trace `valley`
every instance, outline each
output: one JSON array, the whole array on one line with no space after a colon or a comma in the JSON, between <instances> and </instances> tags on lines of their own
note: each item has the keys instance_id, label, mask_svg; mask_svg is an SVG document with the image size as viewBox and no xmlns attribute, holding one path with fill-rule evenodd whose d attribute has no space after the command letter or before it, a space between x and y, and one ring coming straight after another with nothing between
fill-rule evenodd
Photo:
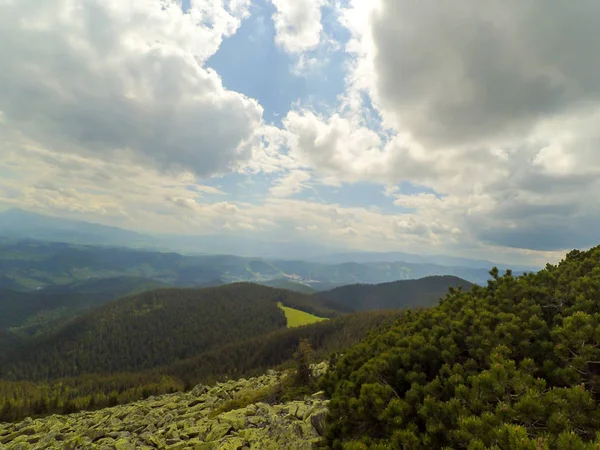
<instances>
[{"instance_id":1,"label":"valley","mask_svg":"<svg viewBox=\"0 0 600 450\"><path fill-rule=\"evenodd\" d=\"M252 448L279 448L284 441L336 448L395 446L464 448L464 442L512 442L513 436L553 448L569 432L577 442L588 442L596 422L594 392L597 380L592 363L599 357L594 335L598 303L592 300L600 290L600 248L570 252L562 263L522 276L492 268L484 286L450 275L397 280L380 284L356 283L321 291L293 289L298 282L272 278L273 288L257 282L215 282L214 273L229 264L230 256L210 256L214 265L202 267L212 280L189 287L171 285L179 276L191 280L195 274L183 255L30 242L26 253L4 252L4 265L8 273L24 269L23 260L46 264L46 287L31 289L22 284L0 290L0 423L0 441L8 448L60 448L65 445L118 448L227 448L231 445ZM303 364L329 361L330 370L304 385L300 377ZM255 260L244 262L254 277L280 275L274 262ZM497 424L487 433L464 425L481 413ZM102 267L93 278L79 279L70 267L78 263L87 274ZM126 264L145 269L142 277L127 273ZM457 415L451 405L458 396L464 402ZM406 424L395 431L394 418L401 414ZM539 436L531 421L544 424L546 432ZM497 411L498 401L506 403L510 416ZM434 431L439 419L451 433ZM534 397L545 409L530 409ZM555 422L567 410L571 421ZM425 406L439 412L422 416ZM484 397L472 400L473 388ZM276 431L263 434L264 426ZM174 278L160 278L169 271Z\"/></svg>"}]
</instances>

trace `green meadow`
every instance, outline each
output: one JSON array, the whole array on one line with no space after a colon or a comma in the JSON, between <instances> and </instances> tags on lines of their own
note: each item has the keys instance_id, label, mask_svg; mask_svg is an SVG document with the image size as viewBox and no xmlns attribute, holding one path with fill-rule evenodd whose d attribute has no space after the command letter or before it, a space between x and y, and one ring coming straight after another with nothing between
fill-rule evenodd
<instances>
[{"instance_id":1,"label":"green meadow","mask_svg":"<svg viewBox=\"0 0 600 450\"><path fill-rule=\"evenodd\" d=\"M284 311L287 321L287 327L291 328L314 323L319 321L328 320L293 308L284 306L280 301L277 305Z\"/></svg>"}]
</instances>

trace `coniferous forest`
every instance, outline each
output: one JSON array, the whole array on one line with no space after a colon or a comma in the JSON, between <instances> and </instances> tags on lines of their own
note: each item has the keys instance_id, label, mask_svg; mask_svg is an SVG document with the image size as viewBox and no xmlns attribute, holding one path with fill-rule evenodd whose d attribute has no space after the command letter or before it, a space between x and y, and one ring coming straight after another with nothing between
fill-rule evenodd
<instances>
[{"instance_id":1,"label":"coniferous forest","mask_svg":"<svg viewBox=\"0 0 600 450\"><path fill-rule=\"evenodd\" d=\"M315 360L330 359L331 369L319 384L331 400L325 433L326 445L335 449L589 449L600 445L600 305L600 246L587 251L571 251L560 264L518 277L492 269L487 285L453 289L433 308L349 313L335 312L335 303L322 304L308 296L251 284L239 284L199 290L156 290L102 306L77 319L51 338L34 344L45 351L24 352L20 358L9 354L0 386L0 420L4 421L111 406L154 395L188 389L196 384L259 374L270 368L290 366L300 341L313 347ZM205 336L195 336L189 351L154 360L152 337L136 332L142 316L168 343L184 338L183 332L198 327L207 331ZM276 305L281 301L332 316L328 320L299 328L286 328L282 312ZM93 335L112 351L103 353L119 365L85 365ZM265 334L235 321L238 314L247 320L254 314ZM67 355L54 364L44 355ZM132 339L127 345L117 345L121 336ZM240 330L229 330L230 323L238 323ZM131 357L138 346L140 358ZM110 329L109 323L122 324ZM92 351L103 354L100 347Z\"/></svg>"},{"instance_id":2,"label":"coniferous forest","mask_svg":"<svg viewBox=\"0 0 600 450\"><path fill-rule=\"evenodd\" d=\"M495 269L486 287L475 286L467 292L456 290L449 293L436 308L408 312L385 332L373 334L363 342L346 352L328 376L324 386L331 397L328 442L332 448L361 449L533 449L593 449L600 444L600 246L585 252L573 251L557 266L549 265L538 273L515 277L509 272L501 276Z\"/></svg>"}]
</instances>

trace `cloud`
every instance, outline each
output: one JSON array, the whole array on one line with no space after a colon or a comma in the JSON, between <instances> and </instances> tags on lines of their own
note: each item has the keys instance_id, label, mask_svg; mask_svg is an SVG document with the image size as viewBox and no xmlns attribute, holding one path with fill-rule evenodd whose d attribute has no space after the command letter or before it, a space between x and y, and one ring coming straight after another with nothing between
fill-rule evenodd
<instances>
[{"instance_id":1,"label":"cloud","mask_svg":"<svg viewBox=\"0 0 600 450\"><path fill-rule=\"evenodd\" d=\"M462 5L384 0L368 3L352 0L345 6L338 6L340 21L352 34L345 50L352 59L341 104L332 116L321 116L303 109L292 110L283 121L290 156L320 177L348 182L368 181L381 183L395 199L395 205L414 208L416 214L435 228L438 220L467 246L479 241L494 245L552 251L597 244L597 237L588 230L600 227L597 202L588 193L597 190L600 171L600 135L596 124L600 118L600 82L596 75L600 52L599 5L593 2L574 3L536 1L495 3L470 1ZM392 186L406 182L429 188L441 195L408 196L394 191Z\"/></svg>"},{"instance_id":2,"label":"cloud","mask_svg":"<svg viewBox=\"0 0 600 450\"><path fill-rule=\"evenodd\" d=\"M271 236L336 243L369 250L423 251L544 261L569 248L595 245L600 224L600 205L592 194L600 189L600 80L597 76L600 51L600 6L590 0L569 3L556 0L499 3L472 0L459 4L391 0L338 2L273 0L276 45L294 57L296 75L326 71L336 43L323 27L323 11L348 30L346 85L337 105L328 105L326 113L307 108L303 98L282 114L280 126L264 124L259 102L224 87L219 74L205 65L226 37L234 34L249 13L250 0L197 0L185 15L175 0L139 0L135 2L88 0L0 1L0 63L11 70L0 71L0 202L152 232L184 233L267 233ZM389 198L389 207L374 208L301 201L289 197L309 187L318 198L319 186L363 182L378 183ZM245 203L228 192L226 179L219 190L205 180L230 171L241 172L266 187L264 197Z\"/></svg>"},{"instance_id":3,"label":"cloud","mask_svg":"<svg viewBox=\"0 0 600 450\"><path fill-rule=\"evenodd\" d=\"M250 156L249 148L262 121L262 108L256 101L224 88L217 73L202 65L218 48L223 37L233 34L247 14L248 2L195 1L186 15L175 2L147 0L124 2L113 0L50 0L41 5L31 0L1 2L0 10L0 62L11 69L0 71L0 110L5 124L54 151L113 159L128 160L164 171L191 170L202 177L223 172Z\"/></svg>"},{"instance_id":4,"label":"cloud","mask_svg":"<svg viewBox=\"0 0 600 450\"><path fill-rule=\"evenodd\" d=\"M513 0L499 4L489 1L468 0L459 6L431 1L418 2L384 0L381 7L372 17L368 27L374 44L366 56L372 61L376 74L371 85L373 95L391 124L399 128L409 128L418 140L429 145L468 144L504 140L510 135L524 136L540 121L587 107L592 99L598 100L600 82L593 74L597 69L596 62L600 53L600 46L594 36L598 37L597 19L600 5L589 1L578 4L537 0L526 4ZM544 26L538 22L542 14L547 20Z\"/></svg>"},{"instance_id":5,"label":"cloud","mask_svg":"<svg viewBox=\"0 0 600 450\"><path fill-rule=\"evenodd\" d=\"M305 183L311 179L311 175L304 171L294 170L276 180L275 184L270 189L270 194L276 197L288 197L305 189L308 185Z\"/></svg>"},{"instance_id":6,"label":"cloud","mask_svg":"<svg viewBox=\"0 0 600 450\"><path fill-rule=\"evenodd\" d=\"M321 40L321 35L323 28L321 21L321 8L327 4L327 0L271 0L272 3L276 10L273 16L276 34L275 39L275 43L289 53L295 54L299 54L317 47Z\"/></svg>"}]
</instances>

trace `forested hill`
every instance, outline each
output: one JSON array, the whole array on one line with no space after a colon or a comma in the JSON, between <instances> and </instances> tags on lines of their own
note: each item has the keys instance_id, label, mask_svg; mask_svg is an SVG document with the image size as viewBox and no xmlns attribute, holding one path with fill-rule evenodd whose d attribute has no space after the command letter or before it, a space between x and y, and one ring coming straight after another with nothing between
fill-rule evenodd
<instances>
[{"instance_id":1,"label":"forested hill","mask_svg":"<svg viewBox=\"0 0 600 450\"><path fill-rule=\"evenodd\" d=\"M326 359L333 352L339 352L363 340L370 331L391 326L405 311L395 310L353 313L302 327L281 329L214 348L197 356L181 360L150 370L133 373L92 374L41 382L17 381L7 381L0 379L0 422L18 420L30 416L41 416L57 413L68 413L84 409L91 409L129 402L150 396L181 390L199 383L210 383L224 380L230 377L249 376L262 373L271 368L292 363L300 339L306 338L314 350L315 361Z\"/></svg>"},{"instance_id":2,"label":"forested hill","mask_svg":"<svg viewBox=\"0 0 600 450\"><path fill-rule=\"evenodd\" d=\"M325 387L331 398L328 437L330 447L341 448L479 449L592 449L600 446L600 246L585 252L573 251L557 266L549 265L539 273L516 277L509 273L502 276L492 269L492 278L486 287L475 286L467 292L452 292L435 308L407 312L402 319L384 333L373 334L364 342L347 351L330 374Z\"/></svg>"},{"instance_id":3,"label":"forested hill","mask_svg":"<svg viewBox=\"0 0 600 450\"><path fill-rule=\"evenodd\" d=\"M222 345L285 327L286 321L284 314L277 306L280 291L252 284L236 284L221 287L201 289L161 289L147 292L106 304L72 321L53 335L41 336L9 356L9 360L0 370L3 378L45 379L99 372L109 373L147 369L172 362L177 359L193 356Z\"/></svg>"},{"instance_id":4,"label":"forested hill","mask_svg":"<svg viewBox=\"0 0 600 450\"><path fill-rule=\"evenodd\" d=\"M248 283L237 283L217 287L198 289L169 288L150 291L105 304L71 321L53 333L41 335L27 342L6 357L6 361L0 369L0 378L38 380L80 375L93 372L109 373L144 370L168 364L176 360L201 354L215 348L287 327L286 318L278 303L324 317L334 317L339 314L331 305L309 296L285 290Z\"/></svg>"},{"instance_id":5,"label":"forested hill","mask_svg":"<svg viewBox=\"0 0 600 450\"><path fill-rule=\"evenodd\" d=\"M0 289L0 328L12 328L14 332L24 337L38 334L63 323L87 310L106 302L117 299L126 295L133 294L160 287L161 283L148 279L133 277L115 277L111 278L87 280L60 286L54 286L30 292L21 292L10 289Z\"/></svg>"},{"instance_id":6,"label":"forested hill","mask_svg":"<svg viewBox=\"0 0 600 450\"><path fill-rule=\"evenodd\" d=\"M440 299L446 295L450 287L468 290L473 284L455 276L432 276L414 280L402 280L388 283L376 284L358 284L342 286L331 290L314 294L319 298L335 302L357 311L419 307L428 307L436 305Z\"/></svg>"}]
</instances>

